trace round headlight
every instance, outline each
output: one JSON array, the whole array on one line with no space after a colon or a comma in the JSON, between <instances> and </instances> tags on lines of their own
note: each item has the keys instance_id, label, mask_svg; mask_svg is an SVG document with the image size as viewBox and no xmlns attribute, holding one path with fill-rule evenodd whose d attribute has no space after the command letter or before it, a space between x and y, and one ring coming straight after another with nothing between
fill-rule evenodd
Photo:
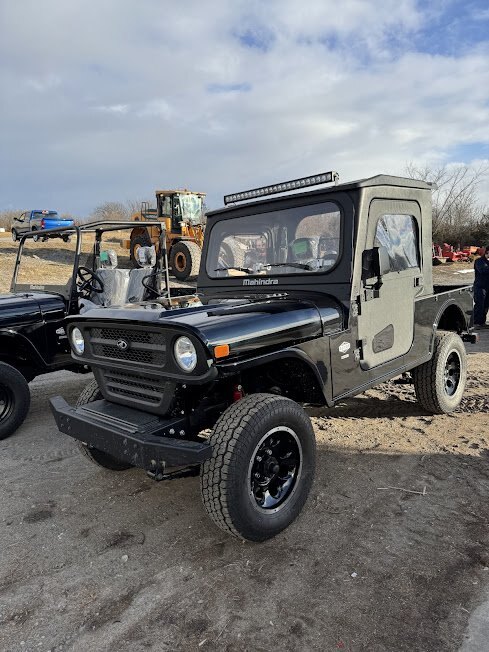
<instances>
[{"instance_id":1,"label":"round headlight","mask_svg":"<svg viewBox=\"0 0 489 652\"><path fill-rule=\"evenodd\" d=\"M75 327L71 332L71 340L72 346L76 354L81 355L84 353L85 342L82 334L79 328Z\"/></svg>"},{"instance_id":2,"label":"round headlight","mask_svg":"<svg viewBox=\"0 0 489 652\"><path fill-rule=\"evenodd\" d=\"M197 352L191 340L187 337L183 336L178 338L175 343L174 350L176 360L179 366L185 371L189 372L193 371L197 363Z\"/></svg>"}]
</instances>

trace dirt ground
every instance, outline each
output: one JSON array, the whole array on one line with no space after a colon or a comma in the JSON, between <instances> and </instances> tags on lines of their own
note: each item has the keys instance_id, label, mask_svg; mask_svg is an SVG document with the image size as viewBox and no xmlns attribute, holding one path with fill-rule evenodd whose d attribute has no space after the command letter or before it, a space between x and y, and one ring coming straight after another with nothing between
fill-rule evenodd
<instances>
[{"instance_id":1,"label":"dirt ground","mask_svg":"<svg viewBox=\"0 0 489 652\"><path fill-rule=\"evenodd\" d=\"M469 346L469 381L460 411L450 416L430 416L416 404L412 387L389 382L330 409L311 411L318 442L317 478L302 516L282 534L265 544L243 543L222 533L208 520L201 503L198 477L156 484L138 469L119 473L100 470L82 457L71 439L58 432L48 408L48 398L59 393L73 403L90 377L61 372L32 381L32 409L23 427L11 438L0 443L1 500L0 505L0 650L85 651L203 650L244 651L295 650L400 652L449 651L482 652L488 649L489 575L489 331L478 346ZM5 259L0 253L2 280Z\"/></svg>"}]
</instances>

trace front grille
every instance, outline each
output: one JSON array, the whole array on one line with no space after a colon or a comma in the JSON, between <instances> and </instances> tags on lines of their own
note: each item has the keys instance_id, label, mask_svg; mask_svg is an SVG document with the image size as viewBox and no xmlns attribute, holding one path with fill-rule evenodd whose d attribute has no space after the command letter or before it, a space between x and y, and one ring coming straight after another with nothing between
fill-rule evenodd
<instances>
[{"instance_id":1,"label":"front grille","mask_svg":"<svg viewBox=\"0 0 489 652\"><path fill-rule=\"evenodd\" d=\"M163 366L166 360L166 343L164 334L159 331L140 331L135 329L98 327L89 329L90 340L92 351L95 356L150 365ZM123 342L128 345L125 349L118 346L118 342Z\"/></svg>"},{"instance_id":2,"label":"front grille","mask_svg":"<svg viewBox=\"0 0 489 652\"><path fill-rule=\"evenodd\" d=\"M161 384L154 380L145 378L140 376L121 372L104 370L104 376L105 386L109 394L118 396L122 398L126 397L157 406L161 403L164 393L166 387L166 383Z\"/></svg>"}]
</instances>

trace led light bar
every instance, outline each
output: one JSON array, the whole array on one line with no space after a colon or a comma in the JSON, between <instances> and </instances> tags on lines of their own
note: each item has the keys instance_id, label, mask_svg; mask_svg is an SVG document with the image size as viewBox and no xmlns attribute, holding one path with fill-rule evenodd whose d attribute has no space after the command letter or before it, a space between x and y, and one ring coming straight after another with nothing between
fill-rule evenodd
<instances>
[{"instance_id":1,"label":"led light bar","mask_svg":"<svg viewBox=\"0 0 489 652\"><path fill-rule=\"evenodd\" d=\"M336 182L339 178L339 174L334 171L328 172L306 177L277 184L266 186L224 196L224 205L228 204L270 195L327 183Z\"/></svg>"}]
</instances>

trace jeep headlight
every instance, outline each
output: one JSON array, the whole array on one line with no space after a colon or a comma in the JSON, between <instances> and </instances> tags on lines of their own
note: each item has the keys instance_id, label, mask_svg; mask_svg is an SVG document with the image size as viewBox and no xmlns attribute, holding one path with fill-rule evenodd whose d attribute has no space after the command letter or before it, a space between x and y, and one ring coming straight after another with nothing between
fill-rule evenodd
<instances>
[{"instance_id":1,"label":"jeep headlight","mask_svg":"<svg viewBox=\"0 0 489 652\"><path fill-rule=\"evenodd\" d=\"M193 371L197 363L197 353L195 347L189 338L185 336L178 338L175 343L174 348L175 357L178 364L184 371L189 372Z\"/></svg>"},{"instance_id":2,"label":"jeep headlight","mask_svg":"<svg viewBox=\"0 0 489 652\"><path fill-rule=\"evenodd\" d=\"M75 327L71 332L70 339L71 337L71 343L74 350L77 355L82 355L84 352L85 344L84 340L83 335L79 328Z\"/></svg>"}]
</instances>

